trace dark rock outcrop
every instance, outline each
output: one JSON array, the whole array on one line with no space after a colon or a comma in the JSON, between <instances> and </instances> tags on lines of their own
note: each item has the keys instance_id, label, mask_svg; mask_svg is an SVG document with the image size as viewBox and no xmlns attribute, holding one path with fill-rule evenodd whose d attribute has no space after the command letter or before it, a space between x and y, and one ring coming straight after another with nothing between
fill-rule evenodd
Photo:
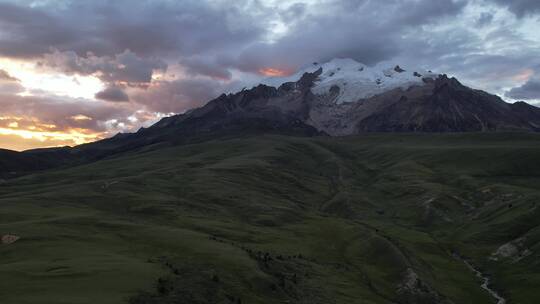
<instances>
[{"instance_id":1,"label":"dark rock outcrop","mask_svg":"<svg viewBox=\"0 0 540 304\"><path fill-rule=\"evenodd\" d=\"M475 132L498 131L540 131L540 109L534 107L525 103L508 104L498 97L479 90L474 90L462 85L457 79L442 75L434 81L426 84L426 87L414 87L402 93L398 99L361 120L357 123L357 132Z\"/></svg>"}]
</instances>

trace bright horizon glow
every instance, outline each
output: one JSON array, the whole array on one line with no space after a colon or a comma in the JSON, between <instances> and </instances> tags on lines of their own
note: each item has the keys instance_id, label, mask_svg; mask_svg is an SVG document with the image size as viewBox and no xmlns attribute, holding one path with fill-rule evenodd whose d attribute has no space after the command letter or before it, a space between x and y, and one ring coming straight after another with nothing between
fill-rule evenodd
<instances>
[{"instance_id":1,"label":"bright horizon glow","mask_svg":"<svg viewBox=\"0 0 540 304\"><path fill-rule=\"evenodd\" d=\"M105 87L99 79L93 76L67 75L51 71L38 69L36 63L0 58L0 69L4 70L11 76L19 80L19 83L25 90L17 95L24 96L37 96L42 95L67 97L76 99L81 98L89 100L95 99L94 95ZM29 145L21 144L17 138L32 143L36 147L54 147L70 145L78 145L95 141L106 137L106 131L101 133L86 129L78 128L71 128L64 130L48 130L56 127L55 125L43 124L29 116L35 125L25 126L20 123L21 117L0 117L1 120L11 121L6 125L0 128L0 135L11 138L7 143L3 143L1 147L19 151L26 150ZM80 114L70 118L74 121L86 121L92 119L84 115Z\"/></svg>"},{"instance_id":2,"label":"bright horizon glow","mask_svg":"<svg viewBox=\"0 0 540 304\"><path fill-rule=\"evenodd\" d=\"M28 140L35 140L43 143L53 141L71 143L78 145L95 141L104 138L105 133L98 133L92 134L85 130L76 128L63 131L39 131L27 129L22 129L0 128L0 135L13 135ZM65 146L65 143L52 146L54 147ZM20 151L23 149L15 149L14 150Z\"/></svg>"},{"instance_id":3,"label":"bright horizon glow","mask_svg":"<svg viewBox=\"0 0 540 304\"><path fill-rule=\"evenodd\" d=\"M96 76L67 75L53 71L41 70L37 68L35 63L21 61L3 58L0 58L0 69L4 70L14 77L20 80L20 84L25 88L25 92L18 94L23 96L36 95L36 92L43 92L48 94L76 98L94 99L96 93L104 89L104 85Z\"/></svg>"}]
</instances>

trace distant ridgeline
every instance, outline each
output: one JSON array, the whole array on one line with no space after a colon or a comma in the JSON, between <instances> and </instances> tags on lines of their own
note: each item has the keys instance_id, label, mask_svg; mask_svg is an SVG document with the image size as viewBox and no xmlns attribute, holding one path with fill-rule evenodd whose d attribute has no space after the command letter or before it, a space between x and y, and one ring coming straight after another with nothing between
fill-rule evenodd
<instances>
[{"instance_id":1,"label":"distant ridgeline","mask_svg":"<svg viewBox=\"0 0 540 304\"><path fill-rule=\"evenodd\" d=\"M183 114L165 118L150 127L131 134L120 134L111 138L71 148L40 149L19 153L8 151L0 151L0 178L9 178L49 168L85 163L140 149L153 149L163 146L196 142L218 138L244 136L254 134L277 134L297 136L343 136L374 132L425 132L430 133L455 132L540 132L540 109L523 102L511 104L494 95L462 85L457 79L427 71L398 66L381 66L369 67L350 59L335 59L323 64L316 63L292 76L283 78L270 78L254 88L227 95L222 95L203 106Z\"/></svg>"}]
</instances>

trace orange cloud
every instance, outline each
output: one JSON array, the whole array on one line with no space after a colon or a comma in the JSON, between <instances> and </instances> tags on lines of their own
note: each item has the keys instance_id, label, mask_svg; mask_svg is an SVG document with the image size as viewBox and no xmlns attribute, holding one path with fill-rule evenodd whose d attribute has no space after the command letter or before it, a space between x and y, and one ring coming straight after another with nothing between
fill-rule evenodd
<instances>
[{"instance_id":1,"label":"orange cloud","mask_svg":"<svg viewBox=\"0 0 540 304\"><path fill-rule=\"evenodd\" d=\"M259 73L265 76L272 77L280 77L287 76L291 75L291 72L286 70L276 68L272 68L268 67L269 68L265 68L259 69Z\"/></svg>"},{"instance_id":2,"label":"orange cloud","mask_svg":"<svg viewBox=\"0 0 540 304\"><path fill-rule=\"evenodd\" d=\"M44 131L53 132L60 131L57 125L50 123L45 123L34 117L4 116L6 117L0 117L0 128L18 130Z\"/></svg>"},{"instance_id":3,"label":"orange cloud","mask_svg":"<svg viewBox=\"0 0 540 304\"><path fill-rule=\"evenodd\" d=\"M21 151L26 149L35 148L63 146L70 146L82 144L105 138L108 132L99 132L84 128L70 127L65 127L61 128L52 123L45 123L34 117L4 116L0 118L0 147L8 149ZM77 121L92 119L83 115L77 115L70 118Z\"/></svg>"},{"instance_id":4,"label":"orange cloud","mask_svg":"<svg viewBox=\"0 0 540 304\"><path fill-rule=\"evenodd\" d=\"M78 121L91 120L93 119L89 117L81 114L73 116L69 117L73 120Z\"/></svg>"},{"instance_id":5,"label":"orange cloud","mask_svg":"<svg viewBox=\"0 0 540 304\"><path fill-rule=\"evenodd\" d=\"M519 73L516 75L512 76L512 80L516 81L517 82L527 82L534 74L534 70L530 69L527 69L523 70Z\"/></svg>"},{"instance_id":6,"label":"orange cloud","mask_svg":"<svg viewBox=\"0 0 540 304\"><path fill-rule=\"evenodd\" d=\"M12 116L0 116L0 121L11 120L19 121L23 119L22 117Z\"/></svg>"}]
</instances>

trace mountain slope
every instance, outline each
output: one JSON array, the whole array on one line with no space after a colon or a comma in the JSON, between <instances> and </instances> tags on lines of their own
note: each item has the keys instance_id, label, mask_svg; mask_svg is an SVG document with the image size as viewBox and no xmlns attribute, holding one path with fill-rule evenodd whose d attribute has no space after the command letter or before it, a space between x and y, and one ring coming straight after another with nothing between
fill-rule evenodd
<instances>
[{"instance_id":1,"label":"mountain slope","mask_svg":"<svg viewBox=\"0 0 540 304\"><path fill-rule=\"evenodd\" d=\"M311 85L315 97L306 101L310 109L306 123L328 134L337 136L356 134L366 132L465 132L498 131L540 131L540 109L524 103L508 104L498 97L479 90L474 90L463 85L457 79L418 69L404 69L397 65L393 68L381 65L370 68L351 59L340 59L305 69L309 73L318 74ZM270 79L269 83L277 83L299 77L294 75L289 78Z\"/></svg>"},{"instance_id":2,"label":"mountain slope","mask_svg":"<svg viewBox=\"0 0 540 304\"><path fill-rule=\"evenodd\" d=\"M508 104L496 96L464 86L456 79L423 71L411 70L407 71L398 66L385 69L380 67L370 68L351 60L334 60L328 63L312 67L302 74L299 80L291 82L281 82L296 79L299 73L287 78L267 79L268 84L281 84L276 88L263 85L234 94L224 95L202 107L186 114L165 119L155 126L160 127L172 126L189 128L195 132L202 130L210 130L207 125L226 126L228 122L253 117L272 123L279 118L283 121L292 121L314 128L319 132L334 136L350 135L366 132L465 132L500 131L540 131L540 109L524 103ZM201 124L194 127L190 124L195 120ZM317 134L313 131L306 134Z\"/></svg>"},{"instance_id":3,"label":"mountain slope","mask_svg":"<svg viewBox=\"0 0 540 304\"><path fill-rule=\"evenodd\" d=\"M15 244L0 246L0 296L3 303L116 303L150 304L157 303L248 303L493 303L493 299L463 262L451 254L457 252L491 277L492 287L511 303L533 304L540 301L539 284L540 225L538 179L540 175L540 137L536 134L371 134L349 137L246 136L242 138L213 140L133 153L77 167L46 172L0 183L0 234L12 234L22 237ZM510 246L515 246L518 251L507 256L492 254Z\"/></svg>"},{"instance_id":4,"label":"mountain slope","mask_svg":"<svg viewBox=\"0 0 540 304\"><path fill-rule=\"evenodd\" d=\"M46 169L68 165L77 157L71 154L71 148L66 147L64 148L54 148L30 150L23 152L19 152L0 149L0 179L11 178Z\"/></svg>"},{"instance_id":5,"label":"mountain slope","mask_svg":"<svg viewBox=\"0 0 540 304\"><path fill-rule=\"evenodd\" d=\"M399 100L361 120L358 124L358 131L393 132L466 132L475 131L479 132L492 131L540 131L540 109L524 103L509 104L503 101L498 97L478 90L469 89L458 82L455 78L449 79L443 75L431 82L427 83L425 88L413 88L406 92L400 94ZM430 90L429 94L417 94L417 90Z\"/></svg>"},{"instance_id":6,"label":"mountain slope","mask_svg":"<svg viewBox=\"0 0 540 304\"><path fill-rule=\"evenodd\" d=\"M86 163L143 149L156 149L161 147L219 138L235 137L256 134L276 134L302 136L315 136L320 135L341 136L372 132L441 132L540 131L540 109L524 103L508 104L496 96L466 87L453 78L418 69L404 69L399 66L389 67L381 66L369 67L349 59L338 59L322 64L317 64L287 78L272 78L264 82L276 86L260 85L234 94L222 95L203 106L186 113L165 118L152 126L132 134L120 134L112 138L63 150L60 155L57 150L40 150L39 155L33 152L13 153L4 153L4 165L0 169L0 177L9 177L42 169ZM22 164L20 168L13 167L13 163Z\"/></svg>"}]
</instances>

